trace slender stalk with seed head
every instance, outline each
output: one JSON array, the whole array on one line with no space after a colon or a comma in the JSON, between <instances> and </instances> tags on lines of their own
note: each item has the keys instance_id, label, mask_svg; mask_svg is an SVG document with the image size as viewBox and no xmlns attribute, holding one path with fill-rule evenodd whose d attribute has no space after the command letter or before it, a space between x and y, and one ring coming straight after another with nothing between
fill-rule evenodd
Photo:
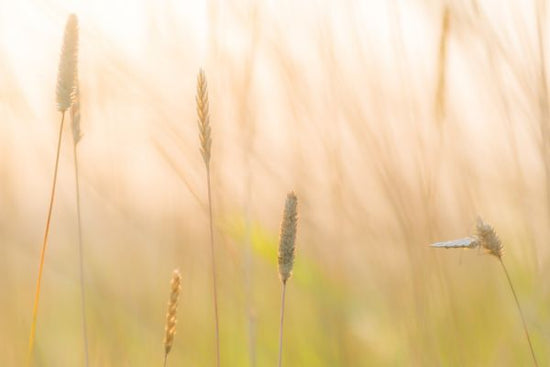
<instances>
[{"instance_id":1,"label":"slender stalk with seed head","mask_svg":"<svg viewBox=\"0 0 550 367\"><path fill-rule=\"evenodd\" d=\"M485 223L478 217L476 228L476 236L479 242L479 246L483 248L490 254L496 257L499 261L502 267L513 295L522 322L523 328L530 350L534 365L538 366L537 360L534 351L524 316L514 287L506 267L502 259L503 251L503 247L499 238L493 228L493 227Z\"/></svg>"},{"instance_id":2,"label":"slender stalk with seed head","mask_svg":"<svg viewBox=\"0 0 550 367\"><path fill-rule=\"evenodd\" d=\"M476 227L476 232L474 236L462 239L435 243L430 246L440 248L481 248L487 251L491 255L495 256L499 261L502 267L513 295L517 309L518 309L522 323L523 329L527 340L534 365L538 366L537 360L534 351L524 316L514 287L506 267L502 259L503 253L503 246L493 227L485 223L478 217Z\"/></svg>"},{"instance_id":3,"label":"slender stalk with seed head","mask_svg":"<svg viewBox=\"0 0 550 367\"><path fill-rule=\"evenodd\" d=\"M87 333L86 310L85 293L83 243L81 219L80 187L78 157L77 152L77 146L82 136L80 128L80 92L78 84L78 78L76 78L75 99L73 104L70 110L73 141L73 158L75 178L75 183L77 214L78 236L79 268L81 303L81 309L82 327L84 348L85 366L87 367L89 363L88 342Z\"/></svg>"},{"instance_id":4,"label":"slender stalk with seed head","mask_svg":"<svg viewBox=\"0 0 550 367\"><path fill-rule=\"evenodd\" d=\"M178 302L179 295L181 290L181 276L179 270L175 269L173 273L171 281L171 289L170 298L168 304L168 310L166 316L165 332L164 343L164 361L163 366L166 367L167 363L167 357L172 348L176 329L177 317L176 317Z\"/></svg>"},{"instance_id":5,"label":"slender stalk with seed head","mask_svg":"<svg viewBox=\"0 0 550 367\"><path fill-rule=\"evenodd\" d=\"M291 277L295 254L295 244L297 228L297 198L294 192L287 193L287 195L280 232L280 239L278 255L278 266L279 274L282 285L280 324L279 345L278 366L281 367L282 363L282 355L284 316L284 311L286 288L287 280Z\"/></svg>"},{"instance_id":6,"label":"slender stalk with seed head","mask_svg":"<svg viewBox=\"0 0 550 367\"><path fill-rule=\"evenodd\" d=\"M212 141L211 136L209 109L208 93L206 77L204 71L200 69L197 79L197 93L196 98L198 121L200 144L200 151L204 161L206 170L206 176L208 196L209 220L211 259L211 266L213 286L213 297L215 321L216 350L217 366L220 367L220 352L219 329L218 307L217 294L216 267L214 245L213 218L212 207L210 169L211 145Z\"/></svg>"},{"instance_id":7,"label":"slender stalk with seed head","mask_svg":"<svg viewBox=\"0 0 550 367\"><path fill-rule=\"evenodd\" d=\"M78 44L78 21L76 15L72 14L68 17L65 29L63 45L61 51L56 90L57 110L61 112L61 120L59 129L53 178L48 211L40 257L39 269L33 307L31 327L28 344L27 364L31 366L35 339L37 318L40 295L41 283L48 238L55 195L60 152L65 113L70 108L74 101L76 87L75 82L77 64Z\"/></svg>"}]
</instances>

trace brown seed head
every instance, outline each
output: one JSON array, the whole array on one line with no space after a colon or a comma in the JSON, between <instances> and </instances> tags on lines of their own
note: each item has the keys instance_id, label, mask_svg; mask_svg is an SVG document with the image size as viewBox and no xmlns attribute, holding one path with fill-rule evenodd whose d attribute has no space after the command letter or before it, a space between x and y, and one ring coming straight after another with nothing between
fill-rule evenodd
<instances>
[{"instance_id":1,"label":"brown seed head","mask_svg":"<svg viewBox=\"0 0 550 367\"><path fill-rule=\"evenodd\" d=\"M166 316L165 336L164 340L165 354L167 355L170 351L172 347L174 338L176 331L176 326L177 320L176 316L178 301L179 296L181 288L181 277L180 272L176 269L173 273L171 281L171 289L170 298L168 304L168 310Z\"/></svg>"},{"instance_id":2,"label":"brown seed head","mask_svg":"<svg viewBox=\"0 0 550 367\"><path fill-rule=\"evenodd\" d=\"M75 14L71 14L68 18L65 29L63 44L60 57L56 90L56 98L58 111L64 112L72 106L74 100L76 89L77 62L78 54L78 20Z\"/></svg>"},{"instance_id":3,"label":"brown seed head","mask_svg":"<svg viewBox=\"0 0 550 367\"><path fill-rule=\"evenodd\" d=\"M481 218L477 218L476 235L478 239L480 246L485 249L488 253L497 257L501 258L503 254L503 247L500 240L496 234L492 226L483 222Z\"/></svg>"},{"instance_id":4,"label":"brown seed head","mask_svg":"<svg viewBox=\"0 0 550 367\"><path fill-rule=\"evenodd\" d=\"M211 151L211 132L209 116L209 107L207 83L204 71L200 69L197 79L197 87L196 104L198 119L200 146L201 155L207 167L209 166Z\"/></svg>"},{"instance_id":5,"label":"brown seed head","mask_svg":"<svg viewBox=\"0 0 550 367\"><path fill-rule=\"evenodd\" d=\"M287 195L280 232L280 239L278 257L278 267L281 281L285 284L288 279L290 278L293 266L295 254L295 243L297 228L297 198L294 192L287 193Z\"/></svg>"}]
</instances>

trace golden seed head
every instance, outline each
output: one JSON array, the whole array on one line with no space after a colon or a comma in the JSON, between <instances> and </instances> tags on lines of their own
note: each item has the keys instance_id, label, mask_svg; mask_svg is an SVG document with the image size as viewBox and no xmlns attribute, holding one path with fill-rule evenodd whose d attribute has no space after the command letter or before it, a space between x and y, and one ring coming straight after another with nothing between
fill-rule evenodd
<instances>
[{"instance_id":1,"label":"golden seed head","mask_svg":"<svg viewBox=\"0 0 550 367\"><path fill-rule=\"evenodd\" d=\"M287 193L287 195L280 232L280 238L278 258L278 267L281 281L285 284L288 279L290 278L294 262L295 252L295 244L297 228L297 198L294 192Z\"/></svg>"},{"instance_id":2,"label":"golden seed head","mask_svg":"<svg viewBox=\"0 0 550 367\"><path fill-rule=\"evenodd\" d=\"M197 92L196 99L200 142L201 147L200 148L201 154L206 165L208 168L211 154L211 132L209 116L209 107L207 83L205 74L203 69L200 69L197 79Z\"/></svg>"},{"instance_id":3,"label":"golden seed head","mask_svg":"<svg viewBox=\"0 0 550 367\"><path fill-rule=\"evenodd\" d=\"M80 95L78 83L76 83L74 102L70 109L71 120L72 124L71 125L72 129L73 141L75 145L79 142L82 136L80 126Z\"/></svg>"},{"instance_id":4,"label":"golden seed head","mask_svg":"<svg viewBox=\"0 0 550 367\"><path fill-rule=\"evenodd\" d=\"M75 14L71 14L68 18L65 28L64 39L59 62L56 92L57 109L62 112L64 112L71 107L74 101L76 90L77 61L78 55L78 20Z\"/></svg>"},{"instance_id":5,"label":"golden seed head","mask_svg":"<svg viewBox=\"0 0 550 367\"><path fill-rule=\"evenodd\" d=\"M500 240L497 235L492 226L483 222L481 218L478 218L476 226L476 235L480 245L483 248L490 254L495 256L501 258L503 254L503 247Z\"/></svg>"},{"instance_id":6,"label":"golden seed head","mask_svg":"<svg viewBox=\"0 0 550 367\"><path fill-rule=\"evenodd\" d=\"M164 340L165 354L167 355L170 351L172 347L174 338L176 331L176 326L177 320L176 316L178 301L179 296L181 288L181 276L179 270L175 269L173 273L171 281L171 289L170 298L168 304L168 310L166 316L165 336Z\"/></svg>"}]
</instances>

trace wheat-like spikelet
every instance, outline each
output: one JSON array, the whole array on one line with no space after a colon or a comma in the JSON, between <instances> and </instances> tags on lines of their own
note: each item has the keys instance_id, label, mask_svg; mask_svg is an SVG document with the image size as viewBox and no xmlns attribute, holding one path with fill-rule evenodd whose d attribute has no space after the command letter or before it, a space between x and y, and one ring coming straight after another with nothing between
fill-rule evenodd
<instances>
[{"instance_id":1,"label":"wheat-like spikelet","mask_svg":"<svg viewBox=\"0 0 550 367\"><path fill-rule=\"evenodd\" d=\"M494 230L492 226L483 222L481 218L478 217L476 227L476 236L478 240L479 245L483 248L488 251L488 253L497 257L497 258L501 258L503 254L503 247L501 242L499 238Z\"/></svg>"},{"instance_id":2,"label":"wheat-like spikelet","mask_svg":"<svg viewBox=\"0 0 550 367\"><path fill-rule=\"evenodd\" d=\"M74 101L76 85L75 82L77 71L78 45L78 21L76 15L71 14L67 20L64 36L64 40L61 52L59 65L56 91L57 99L57 108L59 111L64 112L69 109Z\"/></svg>"},{"instance_id":3,"label":"wheat-like spikelet","mask_svg":"<svg viewBox=\"0 0 550 367\"><path fill-rule=\"evenodd\" d=\"M165 335L164 339L165 357L166 362L166 357L172 349L174 338L176 331L178 298L181 290L181 276L179 270L175 269L173 273L171 281L171 289L170 298L168 304L168 308L166 316Z\"/></svg>"},{"instance_id":4,"label":"wheat-like spikelet","mask_svg":"<svg viewBox=\"0 0 550 367\"><path fill-rule=\"evenodd\" d=\"M297 225L297 198L294 192L287 193L287 196L280 231L280 238L278 260L278 268L281 281L284 283L290 278L294 262L295 252L295 244Z\"/></svg>"},{"instance_id":5,"label":"wheat-like spikelet","mask_svg":"<svg viewBox=\"0 0 550 367\"><path fill-rule=\"evenodd\" d=\"M211 154L211 132L209 112L208 90L206 78L204 70L200 69L197 79L197 93L196 98L199 132L201 154L206 165L208 168Z\"/></svg>"},{"instance_id":6,"label":"wheat-like spikelet","mask_svg":"<svg viewBox=\"0 0 550 367\"><path fill-rule=\"evenodd\" d=\"M211 265L213 288L213 297L215 324L216 346L216 365L220 367L220 347L219 326L218 307L215 252L213 222L212 198L211 187L210 170L209 165L211 153L211 132L209 114L209 108L207 84L204 71L200 69L197 79L197 93L196 97L200 145L200 150L205 164L208 200L209 223L211 258Z\"/></svg>"}]
</instances>

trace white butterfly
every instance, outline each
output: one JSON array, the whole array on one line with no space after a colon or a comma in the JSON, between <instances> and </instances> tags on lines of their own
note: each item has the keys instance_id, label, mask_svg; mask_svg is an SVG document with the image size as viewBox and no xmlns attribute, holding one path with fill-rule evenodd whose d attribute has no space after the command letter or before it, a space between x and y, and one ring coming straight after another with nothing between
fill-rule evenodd
<instances>
[{"instance_id":1,"label":"white butterfly","mask_svg":"<svg viewBox=\"0 0 550 367\"><path fill-rule=\"evenodd\" d=\"M470 249L478 247L480 245L478 240L476 238L472 237L467 237L460 239L447 241L439 242L429 245L432 247L441 248L470 248Z\"/></svg>"}]
</instances>

